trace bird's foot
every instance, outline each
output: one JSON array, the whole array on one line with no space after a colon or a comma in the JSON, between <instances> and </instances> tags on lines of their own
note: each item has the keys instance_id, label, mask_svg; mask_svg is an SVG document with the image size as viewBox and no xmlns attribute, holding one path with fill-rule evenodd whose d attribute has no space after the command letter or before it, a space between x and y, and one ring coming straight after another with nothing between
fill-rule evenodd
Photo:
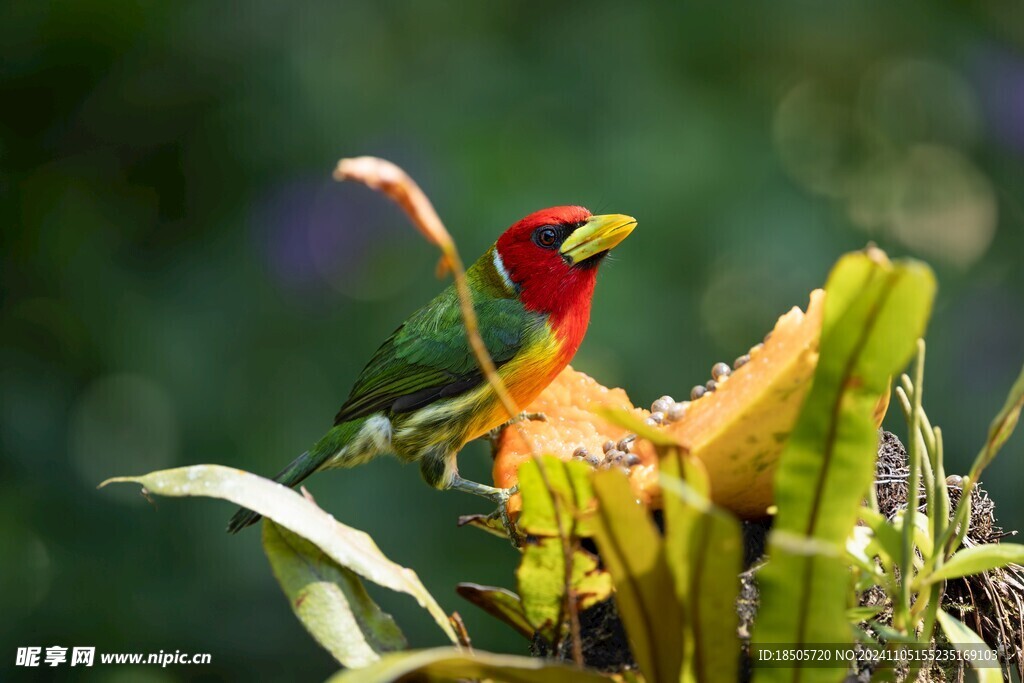
<instances>
[{"instance_id":1,"label":"bird's foot","mask_svg":"<svg viewBox=\"0 0 1024 683\"><path fill-rule=\"evenodd\" d=\"M488 515L488 519L500 519L508 537L513 547L519 549L522 545L522 538L515 523L511 518L508 511L508 503L511 497L518 492L518 485L507 489L498 489L501 493L497 502L498 507L494 512Z\"/></svg>"},{"instance_id":2,"label":"bird's foot","mask_svg":"<svg viewBox=\"0 0 1024 683\"><path fill-rule=\"evenodd\" d=\"M512 545L518 549L521 545L521 537L515 524L508 512L508 502L513 495L518 492L518 486L505 489L481 484L467 480L455 475L449 487L450 488L486 498L497 504L497 509L487 519L500 519Z\"/></svg>"},{"instance_id":3,"label":"bird's foot","mask_svg":"<svg viewBox=\"0 0 1024 683\"><path fill-rule=\"evenodd\" d=\"M492 448L496 448L498 440L505 429L515 424L526 421L547 421L547 417L544 413L523 411L514 417L491 430L485 434L484 438L491 442Z\"/></svg>"}]
</instances>

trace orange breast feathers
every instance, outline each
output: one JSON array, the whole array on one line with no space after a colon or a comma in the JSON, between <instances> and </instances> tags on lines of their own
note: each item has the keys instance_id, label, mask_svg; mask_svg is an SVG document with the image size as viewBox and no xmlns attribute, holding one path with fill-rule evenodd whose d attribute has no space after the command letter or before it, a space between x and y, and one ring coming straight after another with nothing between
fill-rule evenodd
<instances>
[{"instance_id":1,"label":"orange breast feathers","mask_svg":"<svg viewBox=\"0 0 1024 683\"><path fill-rule=\"evenodd\" d=\"M511 396L521 411L526 409L570 362L575 353L576 347L570 347L557 335L548 330L546 334L538 335L538 339L524 348L499 369L499 374ZM496 398L488 387L486 391L490 405L483 410L479 420L474 425L472 439L508 421L509 417L504 407Z\"/></svg>"}]
</instances>

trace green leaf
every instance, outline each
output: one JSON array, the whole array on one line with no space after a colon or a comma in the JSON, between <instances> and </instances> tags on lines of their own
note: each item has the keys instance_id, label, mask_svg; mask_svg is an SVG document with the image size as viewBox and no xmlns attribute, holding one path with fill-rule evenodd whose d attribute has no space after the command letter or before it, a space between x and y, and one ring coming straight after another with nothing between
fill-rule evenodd
<instances>
[{"instance_id":1,"label":"green leaf","mask_svg":"<svg viewBox=\"0 0 1024 683\"><path fill-rule=\"evenodd\" d=\"M528 622L548 640L552 639L567 617L565 613L566 590L565 569L565 555L559 539L539 539L527 543L519 566L516 573L524 613ZM572 575L570 584L577 601L577 609L585 609L599 601L609 598L613 589L611 575L599 568L598 560L590 553L576 549L572 556Z\"/></svg>"},{"instance_id":2,"label":"green leaf","mask_svg":"<svg viewBox=\"0 0 1024 683\"><path fill-rule=\"evenodd\" d=\"M754 635L755 643L788 643L798 647L815 642L852 643L845 613L851 577L841 549L857 518L858 510L873 479L878 434L874 422L874 409L889 385L889 379L907 363L928 320L936 284L929 267L914 261L892 263L877 249L845 255L832 270L827 285L819 359L809 394L780 459L775 484L778 513L769 544L770 561L759 574L762 602ZM836 671L810 668L764 669L758 672L759 680L834 680Z\"/></svg>"},{"instance_id":3,"label":"green leaf","mask_svg":"<svg viewBox=\"0 0 1024 683\"><path fill-rule=\"evenodd\" d=\"M675 590L684 620L684 681L737 680L740 646L738 638L738 618L735 607L739 591L739 575L742 570L743 547L740 526L735 518L714 506L704 497L677 476L680 468L677 449L674 458L672 454L661 459L661 477L666 523L665 546L667 562L675 580Z\"/></svg>"},{"instance_id":4,"label":"green leaf","mask_svg":"<svg viewBox=\"0 0 1024 683\"><path fill-rule=\"evenodd\" d=\"M600 568L594 556L578 548L578 540L592 524L584 518L590 517L595 505L590 478L591 468L583 463L563 461L553 456L542 456L542 462L550 487L545 485L538 463L532 460L524 463L519 469L519 483L524 502L519 524L529 535L517 573L517 579L523 610L528 622L548 640L552 640L565 623L567 594L565 542L570 547L572 569L569 584L576 598L577 609L583 609L610 596L612 588L611 576Z\"/></svg>"},{"instance_id":5,"label":"green leaf","mask_svg":"<svg viewBox=\"0 0 1024 683\"><path fill-rule=\"evenodd\" d=\"M876 542L872 533L866 526L856 526L852 531L845 544L846 555L852 566L858 568L870 576L871 585L882 578L881 571L873 556L881 551Z\"/></svg>"},{"instance_id":6,"label":"green leaf","mask_svg":"<svg viewBox=\"0 0 1024 683\"><path fill-rule=\"evenodd\" d=\"M550 489L545 483L537 462L531 459L521 465L518 472L519 488L523 501L522 511L518 522L520 527L530 535L548 537L557 537L571 535L582 536L591 534L587 518L594 508L594 495L590 480L592 468L583 462L565 461L551 455L541 456ZM561 518L562 527L561 532L555 520Z\"/></svg>"},{"instance_id":7,"label":"green leaf","mask_svg":"<svg viewBox=\"0 0 1024 683\"><path fill-rule=\"evenodd\" d=\"M987 659L991 662L996 661L995 654L982 638L959 620L944 611L940 610L937 614L938 620L949 642L961 652L983 650L989 653ZM979 683L1002 683L1003 679L1001 668L993 667L976 666L975 670L978 676ZM975 660L971 658L972 666Z\"/></svg>"},{"instance_id":8,"label":"green leaf","mask_svg":"<svg viewBox=\"0 0 1024 683\"><path fill-rule=\"evenodd\" d=\"M1010 564L1024 564L1024 545L1007 543L987 544L962 549L956 553L940 568L927 577L929 583L983 573L995 569L1004 567Z\"/></svg>"},{"instance_id":9,"label":"green leaf","mask_svg":"<svg viewBox=\"0 0 1024 683\"><path fill-rule=\"evenodd\" d=\"M241 470L217 465L197 465L159 471L136 477L116 477L101 483L101 487L110 483L129 482L141 484L147 491L166 496L200 496L224 499L253 510L316 545L336 563L381 586L410 595L433 616L436 622L454 644L459 641L445 613L423 585L414 571L394 563L383 554L368 534L338 522L314 503L293 490L269 480Z\"/></svg>"},{"instance_id":10,"label":"green leaf","mask_svg":"<svg viewBox=\"0 0 1024 683\"><path fill-rule=\"evenodd\" d=\"M679 605L672 598L675 594L674 581L665 559L665 551L661 536L649 517L644 506L637 502L625 475L621 471L608 470L595 473L592 483L599 502L595 518L596 538L601 557L611 574L615 584L617 605L636 659L647 681L678 681L682 668L683 619Z\"/></svg>"},{"instance_id":11,"label":"green leaf","mask_svg":"<svg viewBox=\"0 0 1024 683\"><path fill-rule=\"evenodd\" d=\"M841 541L854 524L860 504L873 477L877 434L872 415L880 396L888 390L890 378L905 366L914 352L917 339L924 333L935 291L935 279L927 265L914 261L891 263L878 251L850 253L839 260L828 279L819 357L812 388L785 449L776 480L778 512L776 523L778 527L809 536Z\"/></svg>"},{"instance_id":12,"label":"green leaf","mask_svg":"<svg viewBox=\"0 0 1024 683\"><path fill-rule=\"evenodd\" d=\"M263 545L275 575L290 603L295 614L318 643L326 649L345 667L361 667L380 659L380 654L406 647L405 638L390 615L382 611L369 595L355 573L338 565L314 545L267 519L263 523Z\"/></svg>"},{"instance_id":13,"label":"green leaf","mask_svg":"<svg viewBox=\"0 0 1024 683\"><path fill-rule=\"evenodd\" d=\"M752 639L755 644L792 643L795 647L812 646L816 643L849 643L852 636L845 618L849 588L853 578L842 546L832 542L779 530L773 532L770 540L769 561L758 574L758 583L763 595L770 594L768 618L763 618L764 597ZM759 678L789 680L789 675L782 675L766 669L759 674ZM817 613L826 603L837 611L829 614ZM822 675L808 669L805 673L810 681ZM777 603L789 604L790 612L782 612ZM800 640L787 640L787 634L791 639L800 636ZM782 567L789 571L783 574Z\"/></svg>"},{"instance_id":14,"label":"green leaf","mask_svg":"<svg viewBox=\"0 0 1024 683\"><path fill-rule=\"evenodd\" d=\"M895 629L890 625L875 620L870 622L870 628L880 637L889 643L919 643L916 635L907 634Z\"/></svg>"},{"instance_id":15,"label":"green leaf","mask_svg":"<svg viewBox=\"0 0 1024 683\"><path fill-rule=\"evenodd\" d=\"M1024 406L1024 367L1011 389L1004 405L990 426L986 442L971 468L971 481L978 481L981 471L990 463L1013 432L1018 422L1021 411Z\"/></svg>"},{"instance_id":16,"label":"green leaf","mask_svg":"<svg viewBox=\"0 0 1024 683\"><path fill-rule=\"evenodd\" d=\"M485 586L471 583L459 583L456 587L457 593L462 597L511 627L526 638L532 640L535 630L526 617L520 597L511 591L500 587Z\"/></svg>"},{"instance_id":17,"label":"green leaf","mask_svg":"<svg viewBox=\"0 0 1024 683\"><path fill-rule=\"evenodd\" d=\"M854 623L858 623L867 621L873 618L881 612L886 607L883 605L876 605L872 606L861 606L847 609L846 614L847 621Z\"/></svg>"},{"instance_id":18,"label":"green leaf","mask_svg":"<svg viewBox=\"0 0 1024 683\"><path fill-rule=\"evenodd\" d=\"M885 516L870 508L862 507L859 512L859 517L871 531L876 548L882 560L888 564L898 561L902 552L902 541L900 529L886 518Z\"/></svg>"},{"instance_id":19,"label":"green leaf","mask_svg":"<svg viewBox=\"0 0 1024 683\"><path fill-rule=\"evenodd\" d=\"M679 441L664 430L656 428L647 424L632 412L619 408L599 407L594 410L595 414L603 418L608 422L628 430L658 446L668 447L679 446Z\"/></svg>"},{"instance_id":20,"label":"green leaf","mask_svg":"<svg viewBox=\"0 0 1024 683\"><path fill-rule=\"evenodd\" d=\"M915 510L912 515L913 524L912 533L913 545L919 550L925 559L929 558L933 553L933 543L931 535L931 522L927 515ZM902 535L906 521L906 511L899 511L894 518L894 526ZM915 562L918 561L915 554Z\"/></svg>"},{"instance_id":21,"label":"green leaf","mask_svg":"<svg viewBox=\"0 0 1024 683\"><path fill-rule=\"evenodd\" d=\"M537 658L476 652L472 654L464 654L452 648L438 648L392 654L365 668L339 672L329 679L327 683L388 683L396 681L414 681L418 682L491 679L505 683L564 683L568 681L584 683L609 683L610 679L594 671L549 662Z\"/></svg>"}]
</instances>

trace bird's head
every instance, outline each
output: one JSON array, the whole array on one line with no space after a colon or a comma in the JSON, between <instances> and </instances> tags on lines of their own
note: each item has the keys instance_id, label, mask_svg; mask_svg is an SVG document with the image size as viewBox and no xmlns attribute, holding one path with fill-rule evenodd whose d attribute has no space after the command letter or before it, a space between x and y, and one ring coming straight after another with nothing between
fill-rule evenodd
<instances>
[{"instance_id":1,"label":"bird's head","mask_svg":"<svg viewBox=\"0 0 1024 683\"><path fill-rule=\"evenodd\" d=\"M625 215L593 215L585 208L577 206L559 206L537 211L516 222L497 240L495 261L519 292L521 299L528 309L557 315L585 303L588 314L597 268L611 249L627 237L636 226L636 219Z\"/></svg>"}]
</instances>

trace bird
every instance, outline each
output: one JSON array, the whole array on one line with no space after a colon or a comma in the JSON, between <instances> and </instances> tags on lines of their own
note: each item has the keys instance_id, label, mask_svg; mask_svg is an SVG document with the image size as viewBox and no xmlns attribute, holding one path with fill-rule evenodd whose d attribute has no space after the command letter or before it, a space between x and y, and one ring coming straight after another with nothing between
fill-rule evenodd
<instances>
[{"instance_id":1,"label":"bird","mask_svg":"<svg viewBox=\"0 0 1024 683\"><path fill-rule=\"evenodd\" d=\"M384 341L365 366L326 434L273 478L279 483L292 488L317 471L357 466L389 452L405 462L418 463L423 479L433 488L458 490L488 498L504 509L511 491L460 478L455 457L465 444L526 415L511 418L479 368L467 338L454 283L413 314ZM528 406L572 360L587 331L598 268L610 251L632 233L638 221L622 214L594 215L582 206L558 206L537 211L512 224L465 273L482 340L512 398L520 406ZM229 522L228 531L232 534L260 520L260 514L241 507Z\"/></svg>"}]
</instances>

